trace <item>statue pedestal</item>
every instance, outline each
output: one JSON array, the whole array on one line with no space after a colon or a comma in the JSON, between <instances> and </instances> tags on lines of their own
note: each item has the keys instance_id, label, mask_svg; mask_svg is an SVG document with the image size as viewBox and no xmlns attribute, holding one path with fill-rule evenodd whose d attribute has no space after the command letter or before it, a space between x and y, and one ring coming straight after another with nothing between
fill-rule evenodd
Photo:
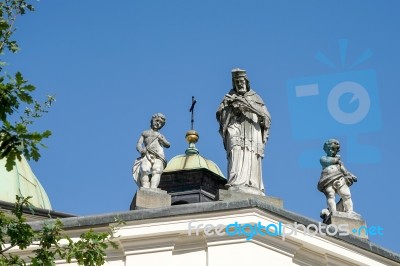
<instances>
[{"instance_id":1,"label":"statue pedestal","mask_svg":"<svg viewBox=\"0 0 400 266\"><path fill-rule=\"evenodd\" d=\"M332 224L336 225L343 224L347 224L351 234L357 237L365 239L368 239L368 234L367 232L368 228L367 228L365 220L363 220L360 214L353 212L349 213L345 212L338 212L336 211L331 214L327 222L327 224Z\"/></svg>"},{"instance_id":2,"label":"statue pedestal","mask_svg":"<svg viewBox=\"0 0 400 266\"><path fill-rule=\"evenodd\" d=\"M266 203L274 206L279 208L283 208L283 200L274 197L268 196L264 196L247 193L239 192L228 190L219 189L216 199L216 200L221 201L229 201L244 200L250 198L255 198L260 200Z\"/></svg>"},{"instance_id":3,"label":"statue pedestal","mask_svg":"<svg viewBox=\"0 0 400 266\"><path fill-rule=\"evenodd\" d=\"M160 189L140 188L136 193L132 201L130 208L130 210L141 209L157 208L166 207L170 207L171 205L171 196L166 193L168 192Z\"/></svg>"}]
</instances>

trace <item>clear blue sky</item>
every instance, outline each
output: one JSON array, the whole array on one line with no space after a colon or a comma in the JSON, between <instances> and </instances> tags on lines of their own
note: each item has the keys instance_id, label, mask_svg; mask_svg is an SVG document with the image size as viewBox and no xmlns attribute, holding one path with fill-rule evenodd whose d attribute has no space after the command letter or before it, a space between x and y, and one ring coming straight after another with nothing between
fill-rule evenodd
<instances>
[{"instance_id":1,"label":"clear blue sky","mask_svg":"<svg viewBox=\"0 0 400 266\"><path fill-rule=\"evenodd\" d=\"M230 71L236 67L246 69L253 89L264 99L272 116L271 134L263 164L266 194L283 198L285 209L319 220L319 213L325 206L325 196L315 188L320 174L319 157L323 155L322 145L325 138L334 137L341 141L343 162L360 180L351 187L356 212L363 216L369 226L378 225L384 228L384 236L370 237L374 242L399 253L398 226L400 221L398 193L400 184L398 171L400 91L398 83L400 66L399 1L213 1L110 1L42 0L34 3L37 11L17 19L16 37L21 47L21 52L7 58L9 72L20 70L27 79L38 87L37 98L51 93L58 99L50 113L37 123L37 129L50 129L54 132L40 161L31 165L48 194L55 210L82 215L128 210L132 198L137 188L131 177L131 166L138 154L134 147L141 132L148 128L151 115L159 111L166 115L168 121L162 131L172 144L166 152L168 160L186 150L185 133L190 127L189 109L192 95L197 99L195 127L201 136L197 146L203 156L214 161L226 173L226 158L214 113L223 97L231 88ZM311 85L318 87L319 94L306 97L295 97L296 86ZM350 91L339 92L341 82L353 82ZM352 119L357 113L359 120L346 124L339 118L347 115Z\"/></svg>"}]
</instances>

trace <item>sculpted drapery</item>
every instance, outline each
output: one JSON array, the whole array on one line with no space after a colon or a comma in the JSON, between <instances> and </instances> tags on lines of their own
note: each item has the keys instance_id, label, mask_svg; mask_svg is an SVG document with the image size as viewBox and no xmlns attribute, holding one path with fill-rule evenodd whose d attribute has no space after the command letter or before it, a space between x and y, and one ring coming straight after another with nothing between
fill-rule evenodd
<instances>
[{"instance_id":1,"label":"sculpted drapery","mask_svg":"<svg viewBox=\"0 0 400 266\"><path fill-rule=\"evenodd\" d=\"M160 182L160 178L163 171L166 166L167 162L164 155L163 147L169 148L170 144L164 136L159 131L165 124L166 119L164 115L160 113L157 113L152 116L151 123L151 129L143 131L137 143L136 147L141 156L134 162L132 173L135 181L139 188L148 188L157 189Z\"/></svg>"},{"instance_id":2,"label":"sculpted drapery","mask_svg":"<svg viewBox=\"0 0 400 266\"><path fill-rule=\"evenodd\" d=\"M264 156L264 148L269 136L269 129L271 121L270 115L262 99L251 89L244 70L234 69L232 73L234 88L229 93L225 95L217 111L217 119L220 125L219 131L223 139L224 146L227 153L228 165L228 178L227 189L255 194L264 195L264 188L262 176L262 163L261 161Z\"/></svg>"}]
</instances>

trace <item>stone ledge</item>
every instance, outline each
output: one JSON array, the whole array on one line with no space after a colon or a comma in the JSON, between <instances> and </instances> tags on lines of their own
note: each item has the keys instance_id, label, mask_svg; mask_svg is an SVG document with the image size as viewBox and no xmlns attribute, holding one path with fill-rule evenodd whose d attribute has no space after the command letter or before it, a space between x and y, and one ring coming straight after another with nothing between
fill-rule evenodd
<instances>
[{"instance_id":1,"label":"stone ledge","mask_svg":"<svg viewBox=\"0 0 400 266\"><path fill-rule=\"evenodd\" d=\"M141 188L141 189L137 191L132 201L130 208L130 210L145 209L155 208L170 207L171 205L171 196L166 193L168 192L160 189L153 189Z\"/></svg>"},{"instance_id":2,"label":"stone ledge","mask_svg":"<svg viewBox=\"0 0 400 266\"><path fill-rule=\"evenodd\" d=\"M336 225L343 224L347 224L351 234L357 237L365 239L368 239L368 234L365 229L367 229L365 220L363 220L360 214L353 212L349 213L345 212L339 212L335 211L330 215L329 219L329 223L332 224ZM364 227L364 229L362 228L359 227Z\"/></svg>"},{"instance_id":3,"label":"stone ledge","mask_svg":"<svg viewBox=\"0 0 400 266\"><path fill-rule=\"evenodd\" d=\"M275 197L268 196L264 196L246 193L220 189L216 197L216 200L221 201L236 201L243 200L251 198L255 198L267 204L269 204L279 208L283 208L283 200Z\"/></svg>"}]
</instances>

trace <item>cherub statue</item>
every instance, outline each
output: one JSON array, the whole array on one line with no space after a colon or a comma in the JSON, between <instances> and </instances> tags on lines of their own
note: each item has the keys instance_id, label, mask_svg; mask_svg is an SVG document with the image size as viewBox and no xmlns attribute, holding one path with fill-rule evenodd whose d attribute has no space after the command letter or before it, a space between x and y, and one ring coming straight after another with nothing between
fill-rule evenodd
<instances>
[{"instance_id":1,"label":"cherub statue","mask_svg":"<svg viewBox=\"0 0 400 266\"><path fill-rule=\"evenodd\" d=\"M340 150L340 144L338 140L334 139L329 139L324 144L323 148L327 155L321 157L320 162L323 169L318 184L318 189L326 195L328 208L321 211L321 217L323 218L335 211L353 213L353 204L349 187L355 182L357 182L357 178L345 168L338 153ZM336 205L335 198L337 193L342 199Z\"/></svg>"},{"instance_id":2,"label":"cherub statue","mask_svg":"<svg viewBox=\"0 0 400 266\"><path fill-rule=\"evenodd\" d=\"M166 119L162 113L157 113L152 116L151 123L151 129L143 131L137 143L136 148L141 155L135 162L133 168L133 176L135 181L139 187L150 188L156 189L160 182L160 178L163 171L166 166L167 162L164 155L163 147L169 148L170 144L164 136L158 131L165 125Z\"/></svg>"}]
</instances>

